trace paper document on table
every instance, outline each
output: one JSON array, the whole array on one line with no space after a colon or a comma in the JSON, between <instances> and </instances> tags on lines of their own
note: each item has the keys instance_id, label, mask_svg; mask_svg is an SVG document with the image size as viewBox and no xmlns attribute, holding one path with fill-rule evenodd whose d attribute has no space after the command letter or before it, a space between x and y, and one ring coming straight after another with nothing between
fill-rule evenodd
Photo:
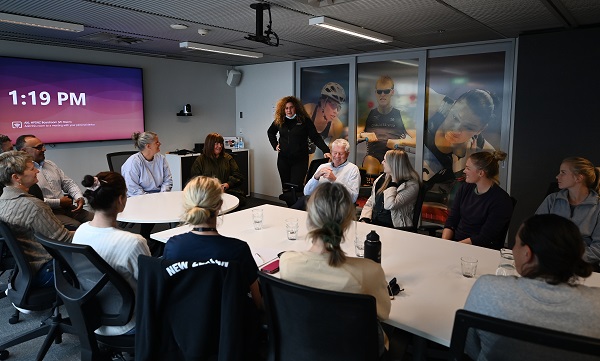
<instances>
[{"instance_id":1,"label":"paper document on table","mask_svg":"<svg viewBox=\"0 0 600 361\"><path fill-rule=\"evenodd\" d=\"M252 249L252 254L254 259L256 263L259 267L277 258L277 255L280 251L264 248L255 248L257 249Z\"/></svg>"}]
</instances>

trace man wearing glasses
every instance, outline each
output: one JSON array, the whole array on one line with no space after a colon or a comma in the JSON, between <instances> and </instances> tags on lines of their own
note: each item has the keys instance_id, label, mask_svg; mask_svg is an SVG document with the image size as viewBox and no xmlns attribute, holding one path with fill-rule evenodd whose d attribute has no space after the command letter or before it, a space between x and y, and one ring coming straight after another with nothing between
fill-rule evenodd
<instances>
[{"instance_id":1,"label":"man wearing glasses","mask_svg":"<svg viewBox=\"0 0 600 361\"><path fill-rule=\"evenodd\" d=\"M45 154L46 148L44 143L34 135L22 135L17 138L15 146L19 150L24 151L32 156L35 167L39 170L38 179L38 184L42 190L44 200L51 208L53 212L57 217L65 226L68 230L75 230L82 223L92 220L93 214L83 209L84 199L80 189L74 181L65 175L63 171L54 163L45 159Z\"/></svg>"},{"instance_id":2,"label":"man wearing glasses","mask_svg":"<svg viewBox=\"0 0 600 361\"><path fill-rule=\"evenodd\" d=\"M379 174L382 170L381 162L387 150L388 140L395 139L404 139L407 133L399 110L393 107L391 101L394 94L394 83L390 76L381 76L376 83L375 95L378 103L377 108L371 110L368 115L364 128L358 127L357 142L367 141L367 154L363 161L363 166L369 174Z\"/></svg>"}]
</instances>

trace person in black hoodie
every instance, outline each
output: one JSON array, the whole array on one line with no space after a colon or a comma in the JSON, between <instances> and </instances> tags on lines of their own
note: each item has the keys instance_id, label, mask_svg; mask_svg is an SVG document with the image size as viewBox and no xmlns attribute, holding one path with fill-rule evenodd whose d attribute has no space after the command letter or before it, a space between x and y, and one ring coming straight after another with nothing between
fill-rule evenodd
<instances>
[{"instance_id":1,"label":"person in black hoodie","mask_svg":"<svg viewBox=\"0 0 600 361\"><path fill-rule=\"evenodd\" d=\"M306 112L300 100L292 96L288 96L279 100L276 106L275 115L275 119L269 128L267 132L269 140L274 150L278 152L277 166L281 181L283 190L286 191L285 183L290 183L299 185L303 185L308 167L309 153L308 139L315 143L316 146L323 151L325 157L331 158L330 150L318 133L310 117ZM276 137L279 132L279 138Z\"/></svg>"}]
</instances>

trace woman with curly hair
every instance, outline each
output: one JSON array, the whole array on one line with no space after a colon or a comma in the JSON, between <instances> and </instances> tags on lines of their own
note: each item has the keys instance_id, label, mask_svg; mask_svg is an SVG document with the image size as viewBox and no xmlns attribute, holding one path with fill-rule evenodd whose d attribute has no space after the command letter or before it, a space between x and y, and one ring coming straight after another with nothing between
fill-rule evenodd
<instances>
[{"instance_id":1,"label":"woman with curly hair","mask_svg":"<svg viewBox=\"0 0 600 361\"><path fill-rule=\"evenodd\" d=\"M345 232L350 226L355 216L355 207L349 193L341 183L324 183L318 187L308 200L307 209L307 226L309 230L307 238L311 240L312 244L308 251L302 252L289 251L282 254L280 261L280 274L282 279L308 286L334 291L372 295L376 299L377 317L381 320L388 319L391 306L384 272L381 265L369 259L347 257L341 247ZM381 332L381 352L386 341L382 330Z\"/></svg>"},{"instance_id":2,"label":"woman with curly hair","mask_svg":"<svg viewBox=\"0 0 600 361\"><path fill-rule=\"evenodd\" d=\"M315 143L318 148L321 149L326 157L330 158L330 150L320 135L318 134L314 124L311 120L300 100L292 96L288 96L279 100L276 106L275 115L275 119L269 128L267 132L269 140L274 150L278 152L277 166L282 185L282 189L286 190L285 183L290 183L299 185L303 185L308 167L309 156L309 150L308 139Z\"/></svg>"}]
</instances>

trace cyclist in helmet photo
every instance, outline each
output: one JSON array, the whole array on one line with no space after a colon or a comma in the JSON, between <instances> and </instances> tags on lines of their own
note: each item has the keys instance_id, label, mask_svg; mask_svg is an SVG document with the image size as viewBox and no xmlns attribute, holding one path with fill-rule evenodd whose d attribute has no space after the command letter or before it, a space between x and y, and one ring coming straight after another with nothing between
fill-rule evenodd
<instances>
[{"instance_id":1,"label":"cyclist in helmet photo","mask_svg":"<svg viewBox=\"0 0 600 361\"><path fill-rule=\"evenodd\" d=\"M344 131L345 126L338 116L346 99L346 94L344 88L339 84L335 82L328 82L322 88L318 102L314 103L305 104L304 108L311 118L317 131L324 140L326 144L330 144L332 141L341 137ZM309 141L310 153L315 152L315 147L313 143ZM322 157L321 152L316 155Z\"/></svg>"}]
</instances>

